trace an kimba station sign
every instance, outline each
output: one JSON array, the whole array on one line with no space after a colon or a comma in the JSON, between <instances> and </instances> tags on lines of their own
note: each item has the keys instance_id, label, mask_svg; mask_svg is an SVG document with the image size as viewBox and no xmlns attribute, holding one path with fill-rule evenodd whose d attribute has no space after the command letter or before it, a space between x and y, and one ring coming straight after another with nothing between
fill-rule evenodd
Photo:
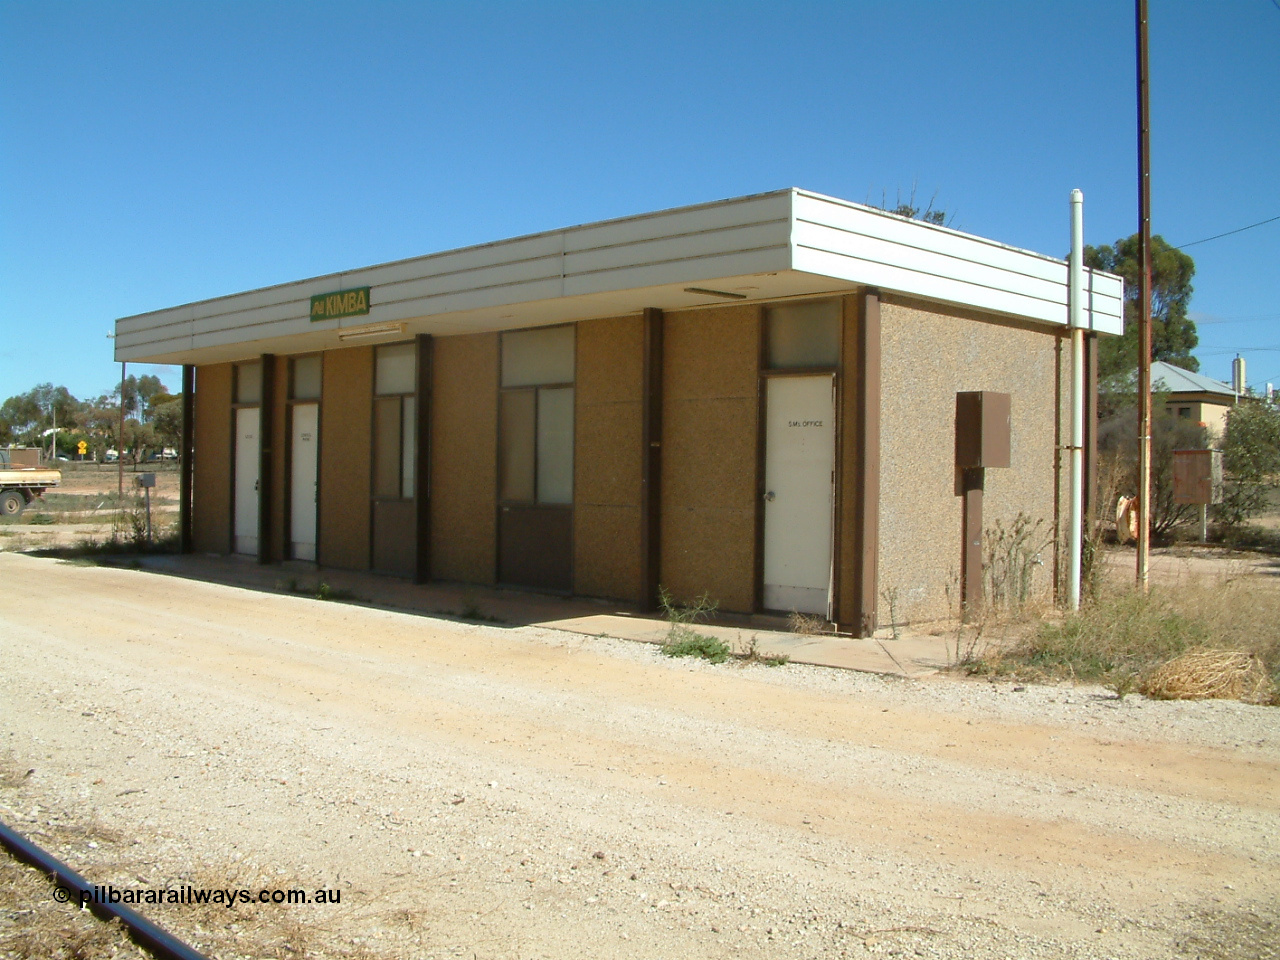
<instances>
[{"instance_id":1,"label":"an kimba station sign","mask_svg":"<svg viewBox=\"0 0 1280 960\"><path fill-rule=\"evenodd\" d=\"M310 318L312 322L369 314L370 286L315 295L310 298Z\"/></svg>"}]
</instances>

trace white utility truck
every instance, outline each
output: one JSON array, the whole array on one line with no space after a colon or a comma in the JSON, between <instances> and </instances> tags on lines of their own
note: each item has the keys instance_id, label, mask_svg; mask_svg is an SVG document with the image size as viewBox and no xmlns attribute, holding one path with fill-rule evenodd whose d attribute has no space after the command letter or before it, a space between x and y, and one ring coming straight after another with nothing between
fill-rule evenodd
<instances>
[{"instance_id":1,"label":"white utility truck","mask_svg":"<svg viewBox=\"0 0 1280 960\"><path fill-rule=\"evenodd\" d=\"M39 451L34 449L0 449L0 516L18 516L31 500L42 495L47 489L58 486L61 482L61 471L54 469L42 469L39 464Z\"/></svg>"}]
</instances>

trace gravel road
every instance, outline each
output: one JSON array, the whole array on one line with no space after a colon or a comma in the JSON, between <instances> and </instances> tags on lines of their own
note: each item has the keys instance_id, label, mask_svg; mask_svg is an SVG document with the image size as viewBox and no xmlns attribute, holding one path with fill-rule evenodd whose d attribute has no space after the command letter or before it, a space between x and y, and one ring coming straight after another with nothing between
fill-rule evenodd
<instances>
[{"instance_id":1,"label":"gravel road","mask_svg":"<svg viewBox=\"0 0 1280 960\"><path fill-rule=\"evenodd\" d=\"M0 553L0 759L0 816L99 882L146 887L271 885L341 891L341 904L200 910L170 903L143 912L219 957L322 956L527 958L826 957L1280 957L1280 710L1227 702L1161 703L1085 687L1023 687L944 678L909 681L792 665L779 668L666 660L653 647L542 630L475 625L112 569Z\"/></svg>"}]
</instances>

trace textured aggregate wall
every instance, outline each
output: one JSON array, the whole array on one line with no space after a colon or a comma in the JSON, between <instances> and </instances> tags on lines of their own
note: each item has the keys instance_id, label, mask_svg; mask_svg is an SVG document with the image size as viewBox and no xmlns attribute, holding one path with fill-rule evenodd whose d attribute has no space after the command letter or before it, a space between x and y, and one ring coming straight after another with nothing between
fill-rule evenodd
<instances>
[{"instance_id":1,"label":"textured aggregate wall","mask_svg":"<svg viewBox=\"0 0 1280 960\"><path fill-rule=\"evenodd\" d=\"M496 471L498 364L499 337L495 333L436 338L434 346L433 441L431 489L432 574L436 579L492 584L496 576Z\"/></svg>"},{"instance_id":2,"label":"textured aggregate wall","mask_svg":"<svg viewBox=\"0 0 1280 960\"><path fill-rule=\"evenodd\" d=\"M752 305L708 309L667 314L664 321L664 438L662 472L661 583L676 596L687 600L706 591L725 611L752 612L755 598L760 307Z\"/></svg>"},{"instance_id":3,"label":"textured aggregate wall","mask_svg":"<svg viewBox=\"0 0 1280 960\"><path fill-rule=\"evenodd\" d=\"M1035 544L1044 546L1034 589L1043 595L1051 589L1055 559L1053 539L1060 493L1056 469L1059 432L1065 415L1058 397L1062 362L1057 335L992 321L991 317L886 296L882 302L882 437L879 542L880 591L897 590L896 615L899 622L935 619L953 615L958 598L962 540L962 513L954 462L955 394L960 391L990 390L1012 394L1012 467L986 470L984 525L989 528L997 519L1008 525L1021 511L1042 522ZM890 623L888 604L880 599L880 624Z\"/></svg>"},{"instance_id":4,"label":"textured aggregate wall","mask_svg":"<svg viewBox=\"0 0 1280 960\"><path fill-rule=\"evenodd\" d=\"M574 593L640 602L644 588L641 514L643 456L644 322L640 316L580 322L576 334L576 390L574 484Z\"/></svg>"},{"instance_id":5,"label":"textured aggregate wall","mask_svg":"<svg viewBox=\"0 0 1280 960\"><path fill-rule=\"evenodd\" d=\"M192 544L195 552L227 554L231 550L232 370L232 364L217 364L197 367L194 412L193 502L192 513Z\"/></svg>"},{"instance_id":6,"label":"textured aggregate wall","mask_svg":"<svg viewBox=\"0 0 1280 960\"><path fill-rule=\"evenodd\" d=\"M321 565L360 570L369 569L370 547L370 485L373 347L364 346L324 352L323 357L323 392L320 433L320 444L318 554Z\"/></svg>"}]
</instances>

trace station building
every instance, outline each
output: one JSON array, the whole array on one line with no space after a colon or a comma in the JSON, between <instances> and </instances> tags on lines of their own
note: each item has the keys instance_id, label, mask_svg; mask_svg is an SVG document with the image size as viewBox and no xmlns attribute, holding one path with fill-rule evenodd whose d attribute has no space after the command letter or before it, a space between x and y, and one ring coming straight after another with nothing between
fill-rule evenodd
<instances>
[{"instance_id":1,"label":"station building","mask_svg":"<svg viewBox=\"0 0 1280 960\"><path fill-rule=\"evenodd\" d=\"M563 229L288 283L121 319L116 325L116 360L183 364L186 429L181 518L183 550L255 557L263 563L297 560L406 578L520 587L652 605L660 585L681 599L707 594L728 612L814 613L860 636L884 625L945 617L981 594L981 530L1022 516L1041 521L1036 589L1053 590L1067 496L1069 355L1066 262L797 188ZM1113 275L1086 273L1087 341L1122 331L1122 281Z\"/></svg>"}]
</instances>

